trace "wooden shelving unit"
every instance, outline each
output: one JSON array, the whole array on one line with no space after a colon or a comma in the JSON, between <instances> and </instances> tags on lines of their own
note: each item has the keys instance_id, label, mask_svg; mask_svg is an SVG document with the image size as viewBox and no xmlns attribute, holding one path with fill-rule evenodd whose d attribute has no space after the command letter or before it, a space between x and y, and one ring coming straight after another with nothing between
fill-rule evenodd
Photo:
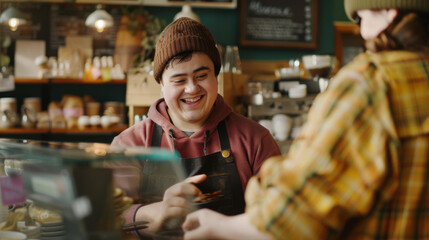
<instances>
[{"instance_id":1,"label":"wooden shelving unit","mask_svg":"<svg viewBox=\"0 0 429 240\"><path fill-rule=\"evenodd\" d=\"M262 105L255 105L251 103L250 98L246 100L248 112L248 117L254 121L258 121L262 119L271 119L274 115L279 114L283 114L293 118L299 117L301 115L307 114L317 94L310 94L302 98L290 98L286 96L279 98L264 98ZM289 136L287 140L281 141L276 140L282 154L287 154L291 145L293 141ZM297 127L293 125L289 134L290 136L292 133L293 127Z\"/></svg>"},{"instance_id":2,"label":"wooden shelving unit","mask_svg":"<svg viewBox=\"0 0 429 240\"><path fill-rule=\"evenodd\" d=\"M113 127L106 128L98 127L89 127L82 129L77 128L69 129L46 128L42 129L34 128L23 128L21 127L0 129L0 134L7 135L53 135L57 134L74 135L95 135L112 134L119 133L124 130L129 126L125 124L121 124L121 125ZM48 85L55 84L74 84L89 85L98 84L102 85L115 84L124 85L128 82L126 79L112 80L106 82L100 79L91 81L81 79L61 78L45 78L41 79L25 78L14 78L15 84L22 84L26 85L39 84Z\"/></svg>"}]
</instances>

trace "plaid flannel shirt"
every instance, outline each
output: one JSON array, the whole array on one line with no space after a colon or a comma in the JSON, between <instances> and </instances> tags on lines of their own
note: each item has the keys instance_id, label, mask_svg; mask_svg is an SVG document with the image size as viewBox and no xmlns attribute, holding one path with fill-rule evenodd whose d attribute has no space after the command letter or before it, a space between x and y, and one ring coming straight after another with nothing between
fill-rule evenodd
<instances>
[{"instance_id":1,"label":"plaid flannel shirt","mask_svg":"<svg viewBox=\"0 0 429 240\"><path fill-rule=\"evenodd\" d=\"M308 120L295 140L287 156L271 158L264 163L259 174L251 179L246 190L247 211L253 225L279 239L429 239L429 55L403 51L391 51L374 54L363 53L341 70L331 81L327 91L317 97L309 113Z\"/></svg>"}]
</instances>

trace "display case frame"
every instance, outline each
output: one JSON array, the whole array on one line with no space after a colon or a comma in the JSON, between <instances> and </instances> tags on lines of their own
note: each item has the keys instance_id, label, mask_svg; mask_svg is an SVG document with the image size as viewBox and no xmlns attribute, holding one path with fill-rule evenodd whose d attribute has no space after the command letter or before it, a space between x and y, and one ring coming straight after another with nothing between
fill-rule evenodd
<instances>
[{"instance_id":1,"label":"display case frame","mask_svg":"<svg viewBox=\"0 0 429 240\"><path fill-rule=\"evenodd\" d=\"M10 161L19 161L22 168L18 169L8 169L8 175L1 178L22 178L27 199L32 201L36 206L60 213L61 217L60 221L64 227L65 239L104 239L108 240L120 239L123 222L120 216L122 210L118 212L116 194L113 175L116 166L110 163L128 164L132 162L142 164L142 176L152 177L145 168L156 169L157 178L161 173L177 182L185 180L184 168L181 164L180 155L167 149L155 148L113 146L97 143L83 143L61 142L26 140L6 139L0 139L0 158L1 162ZM147 198L153 192L144 192ZM144 186L151 184L147 182Z\"/></svg>"}]
</instances>

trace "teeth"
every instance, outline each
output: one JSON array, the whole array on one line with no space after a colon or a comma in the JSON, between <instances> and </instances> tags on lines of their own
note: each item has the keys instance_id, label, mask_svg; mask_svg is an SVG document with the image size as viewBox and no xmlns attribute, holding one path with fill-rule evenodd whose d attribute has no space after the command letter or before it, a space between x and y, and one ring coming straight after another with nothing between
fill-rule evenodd
<instances>
[{"instance_id":1,"label":"teeth","mask_svg":"<svg viewBox=\"0 0 429 240\"><path fill-rule=\"evenodd\" d=\"M185 102L188 103L193 103L197 101L202 97L199 96L191 99L185 99Z\"/></svg>"}]
</instances>

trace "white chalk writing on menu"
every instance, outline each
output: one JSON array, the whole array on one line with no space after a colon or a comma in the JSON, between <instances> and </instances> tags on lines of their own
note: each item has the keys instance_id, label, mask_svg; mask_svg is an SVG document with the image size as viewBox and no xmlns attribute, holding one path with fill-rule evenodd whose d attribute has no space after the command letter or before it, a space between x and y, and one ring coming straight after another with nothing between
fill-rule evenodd
<instances>
[{"instance_id":1,"label":"white chalk writing on menu","mask_svg":"<svg viewBox=\"0 0 429 240\"><path fill-rule=\"evenodd\" d=\"M309 48L315 47L316 41L316 32L317 0L304 0L300 1L292 0L244 0L242 8L242 34L241 39L243 45L258 45L261 43L273 43L279 45L298 44L309 45Z\"/></svg>"},{"instance_id":2,"label":"white chalk writing on menu","mask_svg":"<svg viewBox=\"0 0 429 240\"><path fill-rule=\"evenodd\" d=\"M259 1L252 1L249 6L249 10L251 10L257 13L258 14L266 14L274 16L277 16L290 17L292 13L290 10L290 8L286 7L282 8L282 7L265 6Z\"/></svg>"}]
</instances>

